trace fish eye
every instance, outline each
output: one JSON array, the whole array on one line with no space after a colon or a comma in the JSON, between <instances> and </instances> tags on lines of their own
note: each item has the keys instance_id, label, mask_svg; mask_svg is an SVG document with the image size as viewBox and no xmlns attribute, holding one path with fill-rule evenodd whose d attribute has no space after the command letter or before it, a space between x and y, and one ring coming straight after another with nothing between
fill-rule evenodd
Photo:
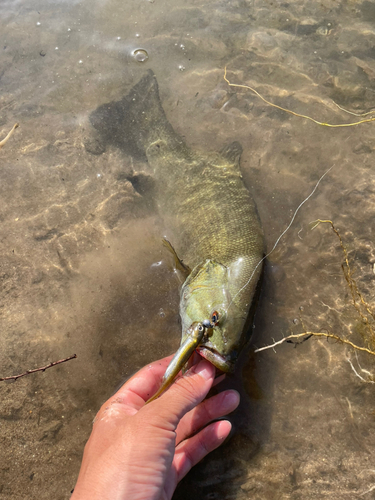
<instances>
[{"instance_id":1,"label":"fish eye","mask_svg":"<svg viewBox=\"0 0 375 500\"><path fill-rule=\"evenodd\" d=\"M219 321L219 312L217 311L213 311L211 315L211 323L214 327Z\"/></svg>"},{"instance_id":2,"label":"fish eye","mask_svg":"<svg viewBox=\"0 0 375 500\"><path fill-rule=\"evenodd\" d=\"M198 330L199 332L203 332L205 329L205 327L203 323L199 323L198 326Z\"/></svg>"}]
</instances>

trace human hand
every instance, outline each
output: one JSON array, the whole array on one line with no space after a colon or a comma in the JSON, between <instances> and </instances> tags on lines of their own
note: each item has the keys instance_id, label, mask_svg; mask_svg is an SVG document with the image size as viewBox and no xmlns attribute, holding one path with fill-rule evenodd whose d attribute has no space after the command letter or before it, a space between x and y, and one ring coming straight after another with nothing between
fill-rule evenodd
<instances>
[{"instance_id":1,"label":"human hand","mask_svg":"<svg viewBox=\"0 0 375 500\"><path fill-rule=\"evenodd\" d=\"M146 405L145 401L158 389L162 377L171 359L171 356L146 366L129 379L100 409L95 419L91 435L85 447L80 473L71 500L170 500L177 484L189 471L195 465L209 453L220 445L230 433L231 425L229 421L223 420L211 423L212 421L233 411L239 405L239 394L235 391L226 391L203 401L214 381L215 369L208 361L202 360L174 383L160 398Z\"/></svg>"}]
</instances>

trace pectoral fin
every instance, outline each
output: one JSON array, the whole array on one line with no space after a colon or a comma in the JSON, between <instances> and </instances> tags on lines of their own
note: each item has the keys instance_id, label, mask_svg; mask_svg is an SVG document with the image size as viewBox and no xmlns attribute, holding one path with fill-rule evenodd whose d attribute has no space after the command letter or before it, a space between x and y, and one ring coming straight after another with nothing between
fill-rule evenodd
<instances>
[{"instance_id":1,"label":"pectoral fin","mask_svg":"<svg viewBox=\"0 0 375 500\"><path fill-rule=\"evenodd\" d=\"M230 144L225 146L221 149L220 153L228 162L234 166L239 169L240 167L240 160L243 149L240 143L236 141Z\"/></svg>"},{"instance_id":2,"label":"pectoral fin","mask_svg":"<svg viewBox=\"0 0 375 500\"><path fill-rule=\"evenodd\" d=\"M191 272L191 269L186 265L183 262L178 256L174 248L170 242L167 239L163 238L162 241L164 247L167 248L174 258L175 269L181 273L183 277L183 282Z\"/></svg>"}]
</instances>

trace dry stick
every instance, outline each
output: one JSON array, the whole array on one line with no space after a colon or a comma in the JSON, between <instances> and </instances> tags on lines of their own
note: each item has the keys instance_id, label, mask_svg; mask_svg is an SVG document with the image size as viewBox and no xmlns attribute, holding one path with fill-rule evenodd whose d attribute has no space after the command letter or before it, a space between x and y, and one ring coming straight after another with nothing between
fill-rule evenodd
<instances>
[{"instance_id":1,"label":"dry stick","mask_svg":"<svg viewBox=\"0 0 375 500\"><path fill-rule=\"evenodd\" d=\"M17 379L30 374L33 373L41 371L43 372L47 369L70 360L73 359L77 358L77 354L73 354L73 355L69 357L55 362L51 362L51 363L43 367L37 368L32 370L28 370L23 373L18 375L1 378L0 377L0 382L3 381L13 380L16 381Z\"/></svg>"},{"instance_id":2,"label":"dry stick","mask_svg":"<svg viewBox=\"0 0 375 500\"><path fill-rule=\"evenodd\" d=\"M320 332L306 332L298 334L292 334L288 336L284 337L280 340L270 345L265 346L254 350L255 353L268 349L273 348L278 345L282 344L282 343L291 339L296 339L308 336L325 337L334 339L339 342L349 345L355 349L366 352L370 354L375 356L375 352L369 349L362 347L356 345L350 341L333 334Z\"/></svg>"},{"instance_id":3,"label":"dry stick","mask_svg":"<svg viewBox=\"0 0 375 500\"><path fill-rule=\"evenodd\" d=\"M12 128L5 138L1 141L0 142L0 149L2 148L11 136L13 133L15 129L19 127L19 125L17 122Z\"/></svg>"},{"instance_id":4,"label":"dry stick","mask_svg":"<svg viewBox=\"0 0 375 500\"><path fill-rule=\"evenodd\" d=\"M335 124L331 124L323 122L318 121L309 116L301 114L295 112L277 105L271 102L266 99L253 88L249 86L245 85L237 84L230 83L226 76L227 72L226 66L224 72L224 79L230 87L244 88L252 92L268 105L278 109L295 116L307 119L319 125L334 128L344 127L348 127L365 123L375 121L375 117L373 117L356 122L352 123ZM344 111L346 111L342 108L335 103L338 107ZM364 116L369 113L364 113L363 116ZM354 113L347 111L349 113L352 114ZM372 111L368 112L371 113Z\"/></svg>"}]
</instances>

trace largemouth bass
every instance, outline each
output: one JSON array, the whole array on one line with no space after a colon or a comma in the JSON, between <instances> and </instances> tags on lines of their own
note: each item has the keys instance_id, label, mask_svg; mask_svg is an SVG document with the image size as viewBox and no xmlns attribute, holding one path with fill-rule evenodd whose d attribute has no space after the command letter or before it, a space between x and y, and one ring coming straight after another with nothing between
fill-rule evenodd
<instances>
[{"instance_id":1,"label":"largemouth bass","mask_svg":"<svg viewBox=\"0 0 375 500\"><path fill-rule=\"evenodd\" d=\"M131 154L145 157L152 169L156 186L155 195L156 205L174 241L165 242L175 256L178 267L186 276L180 292L180 313L182 325L181 345L164 377L162 391L168 386L195 349L205 358L223 372L232 372L236 362L251 333L247 319L262 268L260 264L264 253L263 233L255 204L243 182L240 167L241 146L237 141L223 148L220 153L203 154L192 151L175 131L167 119L159 98L158 85L153 72L149 71L133 88L128 95L119 101L102 105L90 115L91 123L107 141L124 149Z\"/></svg>"}]
</instances>

